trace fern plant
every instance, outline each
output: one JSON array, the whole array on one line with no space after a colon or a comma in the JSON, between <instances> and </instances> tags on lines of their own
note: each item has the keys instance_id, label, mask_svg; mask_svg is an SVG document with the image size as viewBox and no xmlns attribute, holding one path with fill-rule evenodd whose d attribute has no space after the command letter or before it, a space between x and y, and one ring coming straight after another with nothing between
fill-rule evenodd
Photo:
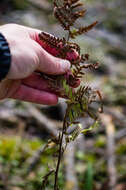
<instances>
[{"instance_id":1,"label":"fern plant","mask_svg":"<svg viewBox=\"0 0 126 190\"><path fill-rule=\"evenodd\" d=\"M90 63L89 56L88 54L80 54L80 47L77 43L70 42L70 39L78 36L87 32L93 28L97 24L97 20L88 26L76 28L76 23L78 19L85 16L86 10L80 0L53 0L54 10L54 15L64 30L68 32L68 37L66 40L64 37L61 39L53 36L44 32L38 35L41 41L42 39L43 46L47 51L53 55L62 59L66 59L70 61L71 65L71 70L64 75L55 76L43 74L42 75L43 78L49 81L50 89L62 97L66 98L67 109L64 117L63 124L62 132L60 132L57 143L58 149L57 165L55 170L49 172L44 178L43 183L43 187L46 186L45 182L47 182L50 175L54 174L55 178L54 185L54 190L59 190L58 179L58 174L60 165L64 151L67 145L71 141L75 140L77 136L81 133L85 133L93 129L98 123L97 117L97 113L103 111L102 102L102 98L101 94L98 90L94 90L87 86L81 85L81 79L85 73L84 70L88 68L91 69L97 69L99 64L97 62L94 64ZM93 124L87 129L83 129L78 119L87 115L94 120ZM93 106L93 102L97 102L97 95L102 103L100 107L97 111ZM68 134L68 128L73 125L76 125L76 128L71 135ZM72 89L78 87L76 91Z\"/></svg>"}]
</instances>

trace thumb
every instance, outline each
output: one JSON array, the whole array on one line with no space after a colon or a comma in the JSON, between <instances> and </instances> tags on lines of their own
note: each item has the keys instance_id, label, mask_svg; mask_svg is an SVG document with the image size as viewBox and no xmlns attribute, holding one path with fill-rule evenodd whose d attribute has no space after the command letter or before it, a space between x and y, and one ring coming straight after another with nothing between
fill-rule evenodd
<instances>
[{"instance_id":1,"label":"thumb","mask_svg":"<svg viewBox=\"0 0 126 190\"><path fill-rule=\"evenodd\" d=\"M41 40L40 42L39 35L41 32L41 31L34 29L29 29L29 34L33 41L36 42L39 47L39 53L38 51L39 60L39 64L40 62L38 69L39 71L49 74L63 74L67 72L69 69L70 71L70 62L68 60L64 60L56 57L47 52L42 46L43 46L43 44Z\"/></svg>"},{"instance_id":2,"label":"thumb","mask_svg":"<svg viewBox=\"0 0 126 190\"><path fill-rule=\"evenodd\" d=\"M53 75L59 74L63 74L70 70L70 62L67 60L62 59L55 57L47 52L41 47L41 51L39 53L39 62L40 60L38 70L45 73L50 74L55 74Z\"/></svg>"}]
</instances>

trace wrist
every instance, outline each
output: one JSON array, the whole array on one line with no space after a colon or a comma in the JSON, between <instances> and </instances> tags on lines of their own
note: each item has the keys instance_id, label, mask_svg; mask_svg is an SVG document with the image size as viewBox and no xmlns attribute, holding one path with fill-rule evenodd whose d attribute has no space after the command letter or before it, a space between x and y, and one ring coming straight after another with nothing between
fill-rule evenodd
<instances>
[{"instance_id":1,"label":"wrist","mask_svg":"<svg viewBox=\"0 0 126 190\"><path fill-rule=\"evenodd\" d=\"M6 39L2 33L0 31L0 81L6 78L7 75L9 71L11 63L11 55L9 45Z\"/></svg>"}]
</instances>

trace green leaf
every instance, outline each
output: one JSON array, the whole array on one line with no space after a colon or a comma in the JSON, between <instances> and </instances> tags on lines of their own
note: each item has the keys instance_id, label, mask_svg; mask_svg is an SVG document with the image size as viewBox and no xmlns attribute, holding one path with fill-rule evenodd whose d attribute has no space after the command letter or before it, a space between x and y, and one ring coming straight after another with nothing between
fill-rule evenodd
<instances>
[{"instance_id":1,"label":"green leaf","mask_svg":"<svg viewBox=\"0 0 126 190\"><path fill-rule=\"evenodd\" d=\"M69 98L72 99L73 97L72 87L71 89L70 87L69 92Z\"/></svg>"},{"instance_id":2,"label":"green leaf","mask_svg":"<svg viewBox=\"0 0 126 190\"><path fill-rule=\"evenodd\" d=\"M66 80L63 80L63 87L65 90L67 83L66 85Z\"/></svg>"},{"instance_id":3,"label":"green leaf","mask_svg":"<svg viewBox=\"0 0 126 190\"><path fill-rule=\"evenodd\" d=\"M73 122L73 116L71 110L69 113L69 118L70 122Z\"/></svg>"},{"instance_id":4,"label":"green leaf","mask_svg":"<svg viewBox=\"0 0 126 190\"><path fill-rule=\"evenodd\" d=\"M73 130L72 137L72 141L74 141L79 135L81 133L82 125L79 123L74 131Z\"/></svg>"},{"instance_id":5,"label":"green leaf","mask_svg":"<svg viewBox=\"0 0 126 190\"><path fill-rule=\"evenodd\" d=\"M93 190L93 168L91 163L88 163L87 169L85 173L85 180L84 189L87 190Z\"/></svg>"},{"instance_id":6,"label":"green leaf","mask_svg":"<svg viewBox=\"0 0 126 190\"><path fill-rule=\"evenodd\" d=\"M68 85L66 85L65 90L66 94L69 95L69 89L70 89Z\"/></svg>"},{"instance_id":7,"label":"green leaf","mask_svg":"<svg viewBox=\"0 0 126 190\"><path fill-rule=\"evenodd\" d=\"M68 95L69 97L70 88L68 84L67 85L66 80L63 80L63 87L65 91L66 95Z\"/></svg>"},{"instance_id":8,"label":"green leaf","mask_svg":"<svg viewBox=\"0 0 126 190\"><path fill-rule=\"evenodd\" d=\"M97 120L87 129L82 130L81 133L85 134L90 131L91 131L95 128L98 127L99 123Z\"/></svg>"}]
</instances>

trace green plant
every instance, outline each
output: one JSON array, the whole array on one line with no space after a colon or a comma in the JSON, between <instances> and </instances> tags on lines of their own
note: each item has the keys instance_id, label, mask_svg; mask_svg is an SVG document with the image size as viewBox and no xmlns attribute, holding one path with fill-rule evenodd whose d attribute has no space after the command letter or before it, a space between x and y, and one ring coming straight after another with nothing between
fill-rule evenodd
<instances>
[{"instance_id":1,"label":"green plant","mask_svg":"<svg viewBox=\"0 0 126 190\"><path fill-rule=\"evenodd\" d=\"M84 189L87 190L93 190L93 168L91 163L88 163L86 172L85 173L85 178Z\"/></svg>"}]
</instances>

